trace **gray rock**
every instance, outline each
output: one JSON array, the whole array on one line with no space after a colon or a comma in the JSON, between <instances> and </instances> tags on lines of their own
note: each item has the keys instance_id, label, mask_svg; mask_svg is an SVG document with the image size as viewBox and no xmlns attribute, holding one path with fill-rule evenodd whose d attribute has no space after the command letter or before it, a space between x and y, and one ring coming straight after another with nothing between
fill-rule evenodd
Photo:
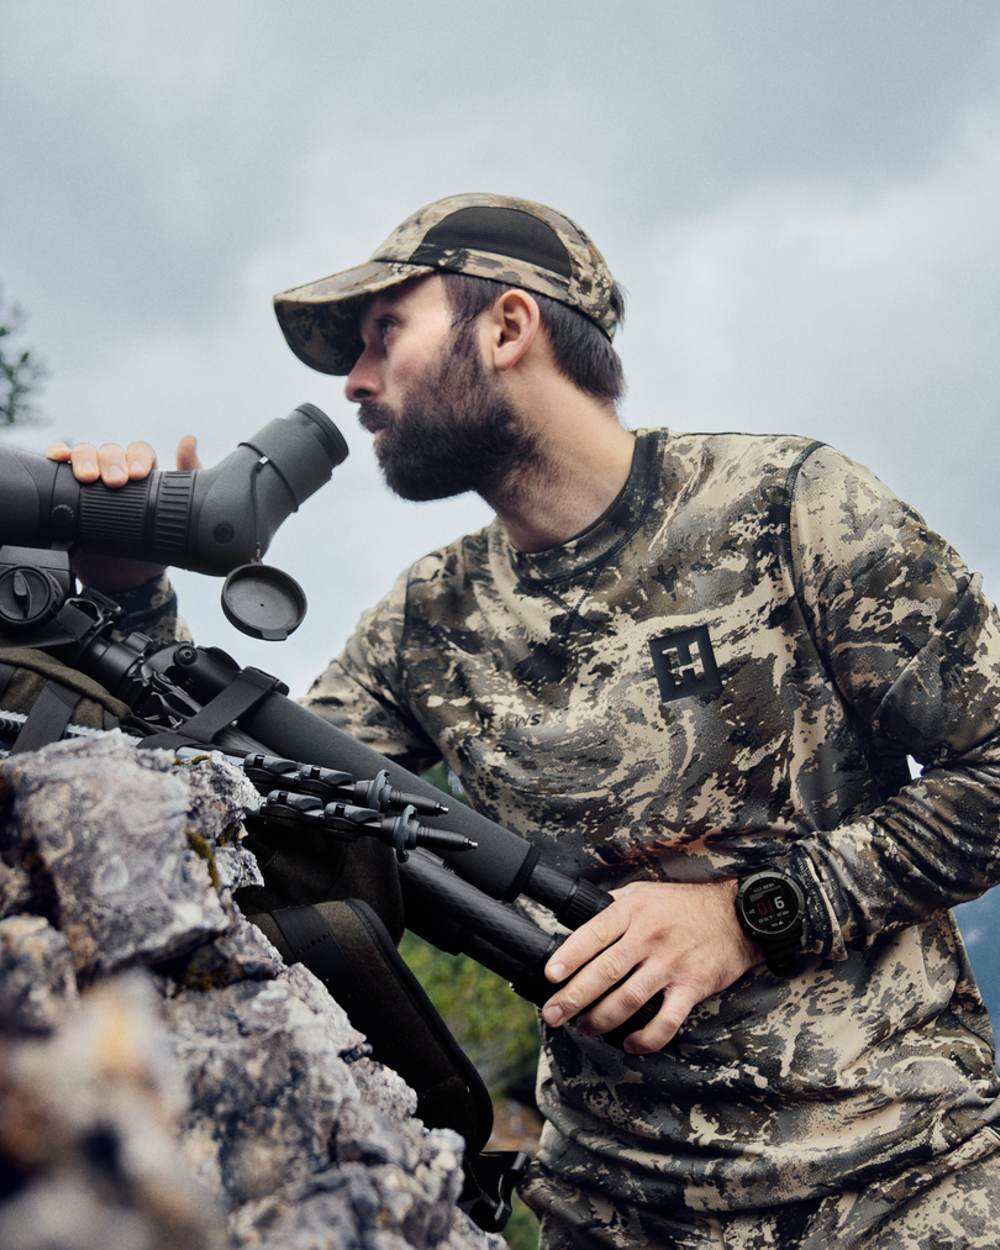
<instances>
[{"instance_id":1,"label":"gray rock","mask_svg":"<svg viewBox=\"0 0 1000 1250\"><path fill-rule=\"evenodd\" d=\"M229 1228L235 1245L302 1250L312 1247L501 1247L501 1239L485 1237L455 1206L461 1189L461 1139L449 1130L427 1131L412 1115L417 1098L398 1076L367 1058L353 1060L361 1037L316 977L297 965L254 993L246 983L211 995L211 1007L185 994L166 1005L168 1023L192 1097L181 1140L198 1177L234 1204ZM220 1002L224 998L226 1026L220 1029Z\"/></svg>"},{"instance_id":2,"label":"gray rock","mask_svg":"<svg viewBox=\"0 0 1000 1250\"><path fill-rule=\"evenodd\" d=\"M0 1031L10 1034L49 1033L63 1023L68 1011L76 1008L78 997L71 952L63 935L51 927L42 916L16 915L0 921Z\"/></svg>"},{"instance_id":3,"label":"gray rock","mask_svg":"<svg viewBox=\"0 0 1000 1250\"><path fill-rule=\"evenodd\" d=\"M187 809L190 826L211 837L218 886L223 894L251 885L263 885L263 879L254 856L239 844L243 835L242 824L244 813L257 811L261 803L261 796L242 772L223 761L222 755L215 751L177 768L170 752L139 751L137 756L149 767L167 767L185 780L188 790Z\"/></svg>"},{"instance_id":4,"label":"gray rock","mask_svg":"<svg viewBox=\"0 0 1000 1250\"><path fill-rule=\"evenodd\" d=\"M200 946L168 968L161 966L161 970L172 974L177 984L166 992L172 996L184 989L209 990L242 981L271 979L281 974L285 965L279 953L260 930L240 917L234 917L233 927L222 935Z\"/></svg>"},{"instance_id":5,"label":"gray rock","mask_svg":"<svg viewBox=\"0 0 1000 1250\"><path fill-rule=\"evenodd\" d=\"M365 1056L352 1065L352 1075L363 1100L387 1119L398 1122L404 1122L415 1117L417 1102L416 1094L398 1074Z\"/></svg>"},{"instance_id":6,"label":"gray rock","mask_svg":"<svg viewBox=\"0 0 1000 1250\"><path fill-rule=\"evenodd\" d=\"M214 883L212 827L193 823L192 806L200 821L211 815L225 821L234 809L225 799L214 813L163 753L135 751L118 733L100 737L61 743L7 760L3 770L21 836L14 852L35 879L44 878L52 909L71 948L77 973L105 974L130 965L156 962L184 952L230 928L231 920ZM220 769L208 763L189 770L193 778L204 768Z\"/></svg>"},{"instance_id":7,"label":"gray rock","mask_svg":"<svg viewBox=\"0 0 1000 1250\"><path fill-rule=\"evenodd\" d=\"M234 1250L256 1246L285 1250L481 1250L504 1245L476 1229L455 1206L461 1183L461 1140L448 1130L428 1132L413 1116L417 1098L399 1077L367 1057L371 1049L321 983L302 966L285 967L273 945L234 908L232 891L260 880L256 864L241 845L240 816L258 801L244 776L213 754L179 766L168 752L138 752L116 734L10 758L1 768L0 901L34 913L0 919L0 1007L12 1030L0 1057L0 1171L17 1181L0 1207L0 1245L6 1250ZM153 970L111 976L137 964ZM98 985L78 998L77 985Z\"/></svg>"},{"instance_id":8,"label":"gray rock","mask_svg":"<svg viewBox=\"0 0 1000 1250\"><path fill-rule=\"evenodd\" d=\"M346 1164L324 1171L260 1200L243 1205L230 1218L229 1228L234 1250L394 1250L424 1247L428 1250L503 1250L505 1243L499 1237L481 1233L455 1206L450 1186L437 1183L442 1179L425 1170L409 1176L392 1167L366 1167L360 1164Z\"/></svg>"},{"instance_id":9,"label":"gray rock","mask_svg":"<svg viewBox=\"0 0 1000 1250\"><path fill-rule=\"evenodd\" d=\"M214 852L221 890L230 894L246 886L263 886L264 881L256 860L252 853L241 846L231 845L219 845Z\"/></svg>"},{"instance_id":10,"label":"gray rock","mask_svg":"<svg viewBox=\"0 0 1000 1250\"><path fill-rule=\"evenodd\" d=\"M14 865L7 864L0 858L0 917L32 910L33 896L30 876L26 871Z\"/></svg>"},{"instance_id":11,"label":"gray rock","mask_svg":"<svg viewBox=\"0 0 1000 1250\"><path fill-rule=\"evenodd\" d=\"M208 993L184 993L163 1004L171 1045L184 1074L190 1102L182 1123L182 1148L200 1181L232 1204L261 1195L329 1165L329 1144L340 1108L354 1085L340 1056L341 1049L355 1044L358 1036L344 1013L305 969L295 965L270 981L246 981Z\"/></svg>"},{"instance_id":12,"label":"gray rock","mask_svg":"<svg viewBox=\"0 0 1000 1250\"><path fill-rule=\"evenodd\" d=\"M0 1244L7 1250L104 1250L223 1250L226 1244L221 1210L181 1164L176 1147L177 1119L184 1093L163 1046L155 994L143 973L134 972L90 990L59 1032L49 1039L23 1041L0 1050L0 1163L6 1178L16 1178L9 1199L0 1205Z\"/></svg>"}]
</instances>

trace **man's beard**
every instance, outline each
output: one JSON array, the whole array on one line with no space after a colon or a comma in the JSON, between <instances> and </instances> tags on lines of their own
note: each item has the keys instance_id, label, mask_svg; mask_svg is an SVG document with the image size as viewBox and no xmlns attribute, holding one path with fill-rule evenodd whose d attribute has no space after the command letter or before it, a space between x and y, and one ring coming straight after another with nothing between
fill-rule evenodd
<instances>
[{"instance_id":1,"label":"man's beard","mask_svg":"<svg viewBox=\"0 0 1000 1250\"><path fill-rule=\"evenodd\" d=\"M470 326L460 326L442 360L413 388L398 414L376 401L365 401L360 404L359 420L386 430L376 442L376 454L388 486L402 498L419 501L446 498L474 490L490 500L504 493L521 471L538 460L537 446L500 390L497 381L486 373Z\"/></svg>"}]
</instances>

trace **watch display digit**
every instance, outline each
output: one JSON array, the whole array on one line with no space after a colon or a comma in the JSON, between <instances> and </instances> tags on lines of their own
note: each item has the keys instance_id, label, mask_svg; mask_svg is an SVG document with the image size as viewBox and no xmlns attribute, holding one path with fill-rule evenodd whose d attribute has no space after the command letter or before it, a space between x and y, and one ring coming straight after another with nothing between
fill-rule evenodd
<instances>
[{"instance_id":1,"label":"watch display digit","mask_svg":"<svg viewBox=\"0 0 1000 1250\"><path fill-rule=\"evenodd\" d=\"M802 898L797 886L789 879L772 872L748 879L742 897L743 915L746 923L752 930L765 936L782 934L802 916Z\"/></svg>"}]
</instances>

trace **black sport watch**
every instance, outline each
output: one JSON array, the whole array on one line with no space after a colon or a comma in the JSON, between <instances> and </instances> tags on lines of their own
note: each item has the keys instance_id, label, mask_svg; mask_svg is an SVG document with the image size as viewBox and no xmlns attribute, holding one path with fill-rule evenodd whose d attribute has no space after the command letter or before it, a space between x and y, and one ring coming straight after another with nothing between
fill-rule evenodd
<instances>
[{"instance_id":1,"label":"black sport watch","mask_svg":"<svg viewBox=\"0 0 1000 1250\"><path fill-rule=\"evenodd\" d=\"M735 902L737 917L743 931L763 952L767 966L774 975L784 976L791 972L802 948L804 929L805 899L801 888L791 876L777 870L765 869L741 880Z\"/></svg>"}]
</instances>

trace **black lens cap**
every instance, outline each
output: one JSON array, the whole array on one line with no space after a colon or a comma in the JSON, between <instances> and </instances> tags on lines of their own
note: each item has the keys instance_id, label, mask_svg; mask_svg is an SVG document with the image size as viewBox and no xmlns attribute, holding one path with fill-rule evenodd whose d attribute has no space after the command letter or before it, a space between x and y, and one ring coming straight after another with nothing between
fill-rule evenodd
<instances>
[{"instance_id":1,"label":"black lens cap","mask_svg":"<svg viewBox=\"0 0 1000 1250\"><path fill-rule=\"evenodd\" d=\"M231 624L245 634L264 640L284 641L302 623L307 607L306 596L300 585L289 575L277 568L257 563L250 563L235 568L226 578L221 594L221 601L224 614Z\"/></svg>"}]
</instances>

